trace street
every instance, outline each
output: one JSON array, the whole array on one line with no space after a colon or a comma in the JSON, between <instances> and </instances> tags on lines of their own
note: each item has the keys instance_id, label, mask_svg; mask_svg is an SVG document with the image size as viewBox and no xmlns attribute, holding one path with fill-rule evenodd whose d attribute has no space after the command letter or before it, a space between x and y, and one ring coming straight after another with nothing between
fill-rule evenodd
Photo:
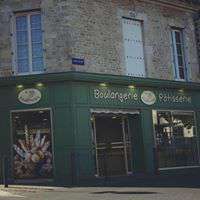
<instances>
[{"instance_id":1,"label":"street","mask_svg":"<svg viewBox=\"0 0 200 200\"><path fill-rule=\"evenodd\" d=\"M29 187L17 186L15 187L13 186L5 190L2 186L0 192L0 200L11 200L15 199L16 200L20 199L25 200L62 200L66 199L71 200L127 200L185 200L200 200L200 188L178 187L169 188L163 187L164 188L159 187L149 188L142 187L138 188L134 187L94 187L76 188L40 187Z\"/></svg>"}]
</instances>

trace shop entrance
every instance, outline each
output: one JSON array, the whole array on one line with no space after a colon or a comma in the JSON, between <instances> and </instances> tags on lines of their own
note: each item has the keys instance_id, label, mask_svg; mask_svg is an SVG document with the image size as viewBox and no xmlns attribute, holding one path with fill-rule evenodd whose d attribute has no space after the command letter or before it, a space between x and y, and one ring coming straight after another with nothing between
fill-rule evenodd
<instances>
[{"instance_id":1,"label":"shop entrance","mask_svg":"<svg viewBox=\"0 0 200 200\"><path fill-rule=\"evenodd\" d=\"M121 114L116 114L94 113L92 116L93 135L94 139L94 143L96 154L96 170L98 176L110 176L123 175L127 175L132 173L132 151L129 124L128 116Z\"/></svg>"}]
</instances>

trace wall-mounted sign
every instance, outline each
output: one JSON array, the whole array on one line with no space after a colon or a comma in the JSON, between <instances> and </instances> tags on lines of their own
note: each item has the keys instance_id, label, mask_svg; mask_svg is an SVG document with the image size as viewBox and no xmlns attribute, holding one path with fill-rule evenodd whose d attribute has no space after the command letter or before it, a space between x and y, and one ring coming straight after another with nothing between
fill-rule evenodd
<instances>
[{"instance_id":1,"label":"wall-mounted sign","mask_svg":"<svg viewBox=\"0 0 200 200\"><path fill-rule=\"evenodd\" d=\"M191 104L192 102L192 97L185 94L173 94L161 92L160 94L159 92L159 100L160 102L169 103L184 103Z\"/></svg>"},{"instance_id":2,"label":"wall-mounted sign","mask_svg":"<svg viewBox=\"0 0 200 200\"><path fill-rule=\"evenodd\" d=\"M175 90L170 90L166 91L158 90L159 91L153 90L142 90L141 88L137 88L133 90L131 90L127 88L106 87L106 88L99 87L97 88L92 88L92 94L93 100L97 103L105 103L105 102L110 104L119 102L120 103L130 105L132 104L145 105L149 106L157 104L162 105L177 105L188 106L192 106L192 95L189 93L183 92L185 93L181 93Z\"/></svg>"},{"instance_id":3,"label":"wall-mounted sign","mask_svg":"<svg viewBox=\"0 0 200 200\"><path fill-rule=\"evenodd\" d=\"M72 58L72 64L77 65L84 65L85 64L84 59L76 58Z\"/></svg>"},{"instance_id":4,"label":"wall-mounted sign","mask_svg":"<svg viewBox=\"0 0 200 200\"><path fill-rule=\"evenodd\" d=\"M40 101L41 97L41 92L38 90L33 88L29 88L29 89L22 90L19 94L18 96L18 100L22 103L27 104L29 105L34 104Z\"/></svg>"},{"instance_id":5,"label":"wall-mounted sign","mask_svg":"<svg viewBox=\"0 0 200 200\"><path fill-rule=\"evenodd\" d=\"M141 99L143 103L147 105L151 105L155 104L156 100L156 96L155 96L154 92L150 91L143 91L141 95Z\"/></svg>"},{"instance_id":6,"label":"wall-mounted sign","mask_svg":"<svg viewBox=\"0 0 200 200\"><path fill-rule=\"evenodd\" d=\"M139 97L138 99L138 94L134 92L135 93L127 92L122 92L111 90L105 90L95 89L94 92L94 98L97 99L113 100L117 100L121 102L126 102L127 100L138 101Z\"/></svg>"}]
</instances>

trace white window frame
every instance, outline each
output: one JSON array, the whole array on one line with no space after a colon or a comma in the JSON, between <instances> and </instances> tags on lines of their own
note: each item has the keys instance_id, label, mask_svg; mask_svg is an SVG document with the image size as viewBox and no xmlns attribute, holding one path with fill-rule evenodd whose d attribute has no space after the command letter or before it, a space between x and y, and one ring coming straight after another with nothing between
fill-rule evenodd
<instances>
[{"instance_id":1,"label":"white window frame","mask_svg":"<svg viewBox=\"0 0 200 200\"><path fill-rule=\"evenodd\" d=\"M182 81L187 81L188 79L187 68L185 60L185 53L184 42L184 38L183 29L179 28L173 28L172 26L171 31L172 47L173 64L173 68L174 72L175 80ZM179 39L181 39L182 55L183 68L184 72L184 79L180 77L179 68L178 60L178 56L176 42L175 34L176 32L180 33L181 38Z\"/></svg>"},{"instance_id":2,"label":"white window frame","mask_svg":"<svg viewBox=\"0 0 200 200\"><path fill-rule=\"evenodd\" d=\"M45 65L42 71L33 71L32 66L32 49L31 34L30 17L35 14L40 14L41 16L41 11L38 10L36 11L18 12L13 14L12 19L11 27L12 33L11 35L13 36L12 39L12 46L13 52L12 50L13 58L13 71L14 75L24 75L39 74L44 73L45 69ZM27 25L28 25L27 29L28 33L28 41L29 63L29 70L28 72L24 72L22 73L18 72L17 54L17 47L16 30L16 17L18 17L19 16L26 16L28 21ZM43 52L43 64L44 62L44 50ZM42 39L42 46L43 44L43 37ZM42 20L41 23L42 25ZM41 30L42 32L42 29Z\"/></svg>"}]
</instances>

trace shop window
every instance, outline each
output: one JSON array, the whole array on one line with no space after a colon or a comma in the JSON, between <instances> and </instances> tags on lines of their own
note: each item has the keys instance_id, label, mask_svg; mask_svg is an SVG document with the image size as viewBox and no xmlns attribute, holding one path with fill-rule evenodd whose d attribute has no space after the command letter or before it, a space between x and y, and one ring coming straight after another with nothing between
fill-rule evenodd
<instances>
[{"instance_id":1,"label":"shop window","mask_svg":"<svg viewBox=\"0 0 200 200\"><path fill-rule=\"evenodd\" d=\"M15 18L13 25L14 33L13 32L14 40L13 38L14 46L14 55L15 63L14 61L15 67L15 73L18 74L29 74L42 72L44 71L43 52L42 36L41 19L41 13L39 12L25 12L21 13L16 13Z\"/></svg>"},{"instance_id":2,"label":"shop window","mask_svg":"<svg viewBox=\"0 0 200 200\"><path fill-rule=\"evenodd\" d=\"M13 174L15 179L23 179L44 178L52 178L53 168L52 164L53 160L52 149L51 125L51 121L50 110L33 110L35 111L12 112L12 122L13 144Z\"/></svg>"},{"instance_id":3,"label":"shop window","mask_svg":"<svg viewBox=\"0 0 200 200\"><path fill-rule=\"evenodd\" d=\"M195 166L199 165L198 135L197 137L196 127L194 113L192 112L185 112L177 111L179 112L171 111L153 111L153 115L155 132L155 136L157 151L158 158L159 168L169 168L178 167Z\"/></svg>"},{"instance_id":4,"label":"shop window","mask_svg":"<svg viewBox=\"0 0 200 200\"><path fill-rule=\"evenodd\" d=\"M142 23L141 21L130 19L124 18L122 19L123 29L123 36L125 60L126 70L126 74L130 76L141 77L145 77L145 70L144 51L144 47L142 33Z\"/></svg>"},{"instance_id":5,"label":"shop window","mask_svg":"<svg viewBox=\"0 0 200 200\"><path fill-rule=\"evenodd\" d=\"M186 80L186 67L185 63L184 48L183 35L183 31L180 29L172 29L172 35L173 53L173 62L175 74L175 78L179 80Z\"/></svg>"}]
</instances>

